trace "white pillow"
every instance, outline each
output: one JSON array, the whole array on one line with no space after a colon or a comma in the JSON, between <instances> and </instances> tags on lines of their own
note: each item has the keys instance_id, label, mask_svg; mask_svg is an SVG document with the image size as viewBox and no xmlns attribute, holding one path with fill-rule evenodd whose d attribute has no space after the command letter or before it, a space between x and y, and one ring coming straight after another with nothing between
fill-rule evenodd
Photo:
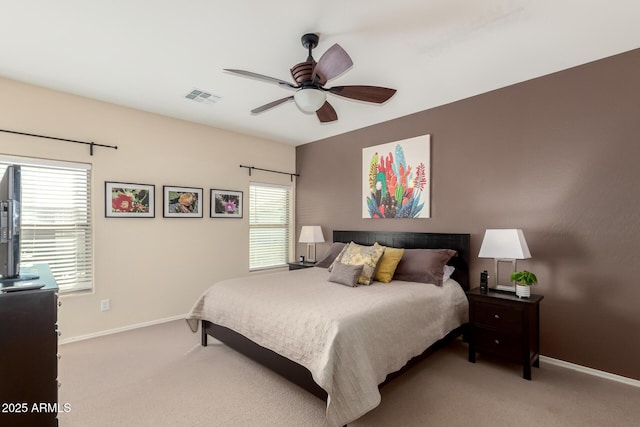
<instances>
[{"instance_id":1,"label":"white pillow","mask_svg":"<svg viewBox=\"0 0 640 427\"><path fill-rule=\"evenodd\" d=\"M445 265L443 269L444 270L443 279L443 283L449 279L455 270L455 267L449 265Z\"/></svg>"}]
</instances>

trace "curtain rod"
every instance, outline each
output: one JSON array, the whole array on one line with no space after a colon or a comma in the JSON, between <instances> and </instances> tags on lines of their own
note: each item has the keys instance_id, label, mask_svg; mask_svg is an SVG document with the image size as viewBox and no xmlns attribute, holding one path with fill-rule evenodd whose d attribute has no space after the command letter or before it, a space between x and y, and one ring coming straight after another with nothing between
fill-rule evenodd
<instances>
[{"instance_id":1,"label":"curtain rod","mask_svg":"<svg viewBox=\"0 0 640 427\"><path fill-rule=\"evenodd\" d=\"M55 140L80 144L89 145L90 155L93 156L94 151L94 147L102 147L109 148L118 149L118 147L109 145L98 144L93 142L87 142L48 136L8 130L0 129L0 132L10 133L20 135L36 137Z\"/></svg>"},{"instance_id":2,"label":"curtain rod","mask_svg":"<svg viewBox=\"0 0 640 427\"><path fill-rule=\"evenodd\" d=\"M250 166L240 165L241 168L247 168L249 171L249 176L251 176L252 169L253 170L257 170L274 173L289 175L292 182L293 182L293 178L294 176L298 177L301 175L294 173L284 172L273 170L260 168L252 166Z\"/></svg>"}]
</instances>

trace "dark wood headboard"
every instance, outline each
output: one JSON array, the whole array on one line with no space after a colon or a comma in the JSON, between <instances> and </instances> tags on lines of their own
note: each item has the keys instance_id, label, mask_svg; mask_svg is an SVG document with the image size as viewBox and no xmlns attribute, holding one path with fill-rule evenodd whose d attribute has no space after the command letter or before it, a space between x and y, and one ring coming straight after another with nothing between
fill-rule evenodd
<instances>
[{"instance_id":1,"label":"dark wood headboard","mask_svg":"<svg viewBox=\"0 0 640 427\"><path fill-rule=\"evenodd\" d=\"M451 259L448 264L456 268L451 278L458 282L464 290L470 290L469 268L470 254L470 234L456 233L431 233L397 232L365 231L333 231L333 241L348 243L352 241L362 245L373 245L376 241L381 245L399 248L412 249L453 249L458 252L458 256Z\"/></svg>"}]
</instances>

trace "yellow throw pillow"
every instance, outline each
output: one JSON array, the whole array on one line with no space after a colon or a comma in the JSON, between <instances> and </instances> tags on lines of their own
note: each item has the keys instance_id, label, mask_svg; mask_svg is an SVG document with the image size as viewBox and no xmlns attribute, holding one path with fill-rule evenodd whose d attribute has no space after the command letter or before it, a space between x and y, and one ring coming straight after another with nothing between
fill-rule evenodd
<instances>
[{"instance_id":1,"label":"yellow throw pillow","mask_svg":"<svg viewBox=\"0 0 640 427\"><path fill-rule=\"evenodd\" d=\"M404 254L405 250L401 248L393 248L387 247L384 252L380 260L375 276L375 280L385 283L391 282L395 271L399 262Z\"/></svg>"},{"instance_id":2,"label":"yellow throw pillow","mask_svg":"<svg viewBox=\"0 0 640 427\"><path fill-rule=\"evenodd\" d=\"M385 247L376 243L372 246L364 246L351 242L344 253L339 262L349 265L363 265L363 270L358 279L358 283L364 285L370 285L373 279L377 265L384 252Z\"/></svg>"}]
</instances>

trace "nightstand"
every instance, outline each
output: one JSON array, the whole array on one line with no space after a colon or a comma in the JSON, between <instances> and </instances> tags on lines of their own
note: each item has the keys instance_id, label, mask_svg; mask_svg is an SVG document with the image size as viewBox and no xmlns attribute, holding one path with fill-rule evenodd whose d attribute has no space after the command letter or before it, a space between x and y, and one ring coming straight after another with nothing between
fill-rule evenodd
<instances>
[{"instance_id":1,"label":"nightstand","mask_svg":"<svg viewBox=\"0 0 640 427\"><path fill-rule=\"evenodd\" d=\"M305 261L303 262L296 262L288 263L289 269L289 271L313 267L315 264L315 262L311 262Z\"/></svg>"},{"instance_id":2,"label":"nightstand","mask_svg":"<svg viewBox=\"0 0 640 427\"><path fill-rule=\"evenodd\" d=\"M523 368L523 378L531 381L531 366L539 367L539 306L543 296L532 294L530 298L519 298L512 293L489 290L487 294L481 294L478 287L466 292L469 300L469 332L468 336L469 344L469 362L476 363L476 352L484 353L522 364Z\"/></svg>"}]
</instances>

